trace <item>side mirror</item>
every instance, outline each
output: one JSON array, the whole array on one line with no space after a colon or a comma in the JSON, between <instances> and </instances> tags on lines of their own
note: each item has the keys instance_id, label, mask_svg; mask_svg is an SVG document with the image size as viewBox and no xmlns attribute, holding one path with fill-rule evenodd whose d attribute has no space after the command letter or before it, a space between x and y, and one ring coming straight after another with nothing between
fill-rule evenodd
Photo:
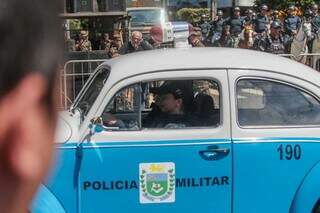
<instances>
[{"instance_id":1,"label":"side mirror","mask_svg":"<svg viewBox=\"0 0 320 213\"><path fill-rule=\"evenodd\" d=\"M117 127L111 127L105 126L103 125L103 121L102 117L97 117L90 120L90 122L89 129L90 127L91 133L92 135L96 133L99 133L103 131L118 130L121 128Z\"/></svg>"},{"instance_id":2,"label":"side mirror","mask_svg":"<svg viewBox=\"0 0 320 213\"><path fill-rule=\"evenodd\" d=\"M91 129L91 133L93 134L95 133L99 133L103 131L104 129L103 125L103 121L101 117L97 117L92 119L91 118L89 128Z\"/></svg>"}]
</instances>

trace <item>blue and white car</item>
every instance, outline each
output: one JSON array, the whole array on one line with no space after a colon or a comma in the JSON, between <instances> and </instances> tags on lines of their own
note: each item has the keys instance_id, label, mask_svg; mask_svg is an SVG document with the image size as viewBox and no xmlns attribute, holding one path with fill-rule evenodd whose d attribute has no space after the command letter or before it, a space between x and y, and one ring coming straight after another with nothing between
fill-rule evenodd
<instances>
[{"instance_id":1,"label":"blue and white car","mask_svg":"<svg viewBox=\"0 0 320 213\"><path fill-rule=\"evenodd\" d=\"M320 212L320 76L318 72L301 64L282 57L259 52L235 49L213 48L183 48L177 49L149 51L130 54L107 61L97 68L69 111L61 112L56 146L57 156L55 166L46 182L40 187L38 195L34 202L30 212L84 212L137 212L141 213L186 212L191 213L208 212L231 213L284 212L301 213ZM185 95L184 106L193 116L193 125L175 125L173 120L170 125L153 127L145 124L152 114L157 96L152 91L163 86L169 82L180 85ZM157 120L153 116L151 121Z\"/></svg>"}]
</instances>

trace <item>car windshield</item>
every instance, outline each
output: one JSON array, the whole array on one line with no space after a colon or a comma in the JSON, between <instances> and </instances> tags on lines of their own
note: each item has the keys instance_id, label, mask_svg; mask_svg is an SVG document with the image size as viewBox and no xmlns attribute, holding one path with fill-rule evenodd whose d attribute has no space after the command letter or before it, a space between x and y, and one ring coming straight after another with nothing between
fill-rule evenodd
<instances>
[{"instance_id":1,"label":"car windshield","mask_svg":"<svg viewBox=\"0 0 320 213\"><path fill-rule=\"evenodd\" d=\"M140 10L130 11L129 10L128 15L131 16L131 26L137 26L150 25L159 24L161 21L161 10L157 9L153 9L155 10Z\"/></svg>"},{"instance_id":2,"label":"car windshield","mask_svg":"<svg viewBox=\"0 0 320 213\"><path fill-rule=\"evenodd\" d=\"M99 70L94 74L93 78L90 79L83 91L85 92L81 93L80 92L80 97L73 107L73 111L77 108L80 112L83 119L88 113L97 98L101 91L109 75L109 70L108 70L104 68Z\"/></svg>"}]
</instances>

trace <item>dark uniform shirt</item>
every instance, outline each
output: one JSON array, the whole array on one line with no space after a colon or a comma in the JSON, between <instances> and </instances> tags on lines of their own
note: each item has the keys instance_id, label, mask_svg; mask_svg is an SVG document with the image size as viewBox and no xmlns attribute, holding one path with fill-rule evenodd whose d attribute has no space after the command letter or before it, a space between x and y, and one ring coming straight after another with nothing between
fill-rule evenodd
<instances>
[{"instance_id":1,"label":"dark uniform shirt","mask_svg":"<svg viewBox=\"0 0 320 213\"><path fill-rule=\"evenodd\" d=\"M269 18L266 16L262 16L260 13L256 18L254 23L255 27L255 31L258 33L262 33L266 31L267 30L267 26L269 23Z\"/></svg>"},{"instance_id":2,"label":"dark uniform shirt","mask_svg":"<svg viewBox=\"0 0 320 213\"><path fill-rule=\"evenodd\" d=\"M142 41L137 49L136 49L132 46L131 42L126 43L120 50L119 52L121 55L129 53L141 51L145 50L149 50L153 49L152 45L151 45L146 41Z\"/></svg>"},{"instance_id":3,"label":"dark uniform shirt","mask_svg":"<svg viewBox=\"0 0 320 213\"><path fill-rule=\"evenodd\" d=\"M275 38L271 36L267 39L266 45L267 45L265 49L266 51L267 52L277 54L283 54L285 53L285 49L284 40L281 35L277 38Z\"/></svg>"},{"instance_id":4,"label":"dark uniform shirt","mask_svg":"<svg viewBox=\"0 0 320 213\"><path fill-rule=\"evenodd\" d=\"M315 33L320 33L319 30L320 32L320 16L318 15L317 15L313 17L311 22L312 24L312 31Z\"/></svg>"},{"instance_id":5,"label":"dark uniform shirt","mask_svg":"<svg viewBox=\"0 0 320 213\"><path fill-rule=\"evenodd\" d=\"M254 21L252 18L253 17L245 16L243 17L244 23L244 25L252 25Z\"/></svg>"},{"instance_id":6,"label":"dark uniform shirt","mask_svg":"<svg viewBox=\"0 0 320 213\"><path fill-rule=\"evenodd\" d=\"M143 127L150 128L183 128L195 126L198 126L197 119L193 115L189 114L171 114L160 112L158 114L152 117L152 119L147 119L143 121Z\"/></svg>"},{"instance_id":7,"label":"dark uniform shirt","mask_svg":"<svg viewBox=\"0 0 320 213\"><path fill-rule=\"evenodd\" d=\"M226 24L230 26L230 33L233 35L238 35L242 32L243 28L244 22L242 17L232 17L227 20Z\"/></svg>"},{"instance_id":8,"label":"dark uniform shirt","mask_svg":"<svg viewBox=\"0 0 320 213\"><path fill-rule=\"evenodd\" d=\"M285 33L288 34L292 34L292 31L298 31L299 27L300 29L301 24L301 20L298 16L290 15L284 20L284 25Z\"/></svg>"},{"instance_id":9,"label":"dark uniform shirt","mask_svg":"<svg viewBox=\"0 0 320 213\"><path fill-rule=\"evenodd\" d=\"M225 19L221 18L219 18L219 19L212 22L212 28L211 28L213 32L217 32L222 33L224 24L225 24Z\"/></svg>"},{"instance_id":10,"label":"dark uniform shirt","mask_svg":"<svg viewBox=\"0 0 320 213\"><path fill-rule=\"evenodd\" d=\"M201 31L203 36L207 36L209 34L211 26L209 22L205 22L200 25Z\"/></svg>"}]
</instances>

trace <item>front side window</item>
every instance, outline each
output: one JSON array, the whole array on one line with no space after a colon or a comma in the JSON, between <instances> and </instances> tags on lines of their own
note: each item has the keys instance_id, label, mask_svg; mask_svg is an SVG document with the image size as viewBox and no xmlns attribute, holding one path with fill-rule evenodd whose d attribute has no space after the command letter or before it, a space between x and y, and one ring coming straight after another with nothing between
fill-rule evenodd
<instances>
[{"instance_id":1,"label":"front side window","mask_svg":"<svg viewBox=\"0 0 320 213\"><path fill-rule=\"evenodd\" d=\"M238 81L237 86L237 99L238 121L240 126L279 126L320 125L320 106L319 101L309 94L302 90L286 84L272 81L257 79L243 79Z\"/></svg>"},{"instance_id":2,"label":"front side window","mask_svg":"<svg viewBox=\"0 0 320 213\"><path fill-rule=\"evenodd\" d=\"M87 84L83 91L85 92L79 94L81 95L79 99L75 104L73 108L73 110L77 109L81 112L82 119L86 116L97 98L101 91L109 75L109 70L107 69L102 68L96 72L91 80Z\"/></svg>"},{"instance_id":3,"label":"front side window","mask_svg":"<svg viewBox=\"0 0 320 213\"><path fill-rule=\"evenodd\" d=\"M123 88L114 96L105 109L102 115L103 123L106 129L119 130L163 129L177 129L190 128L215 127L220 124L220 92L218 84L214 81L210 80L165 80L163 81L158 81L142 82Z\"/></svg>"}]
</instances>

